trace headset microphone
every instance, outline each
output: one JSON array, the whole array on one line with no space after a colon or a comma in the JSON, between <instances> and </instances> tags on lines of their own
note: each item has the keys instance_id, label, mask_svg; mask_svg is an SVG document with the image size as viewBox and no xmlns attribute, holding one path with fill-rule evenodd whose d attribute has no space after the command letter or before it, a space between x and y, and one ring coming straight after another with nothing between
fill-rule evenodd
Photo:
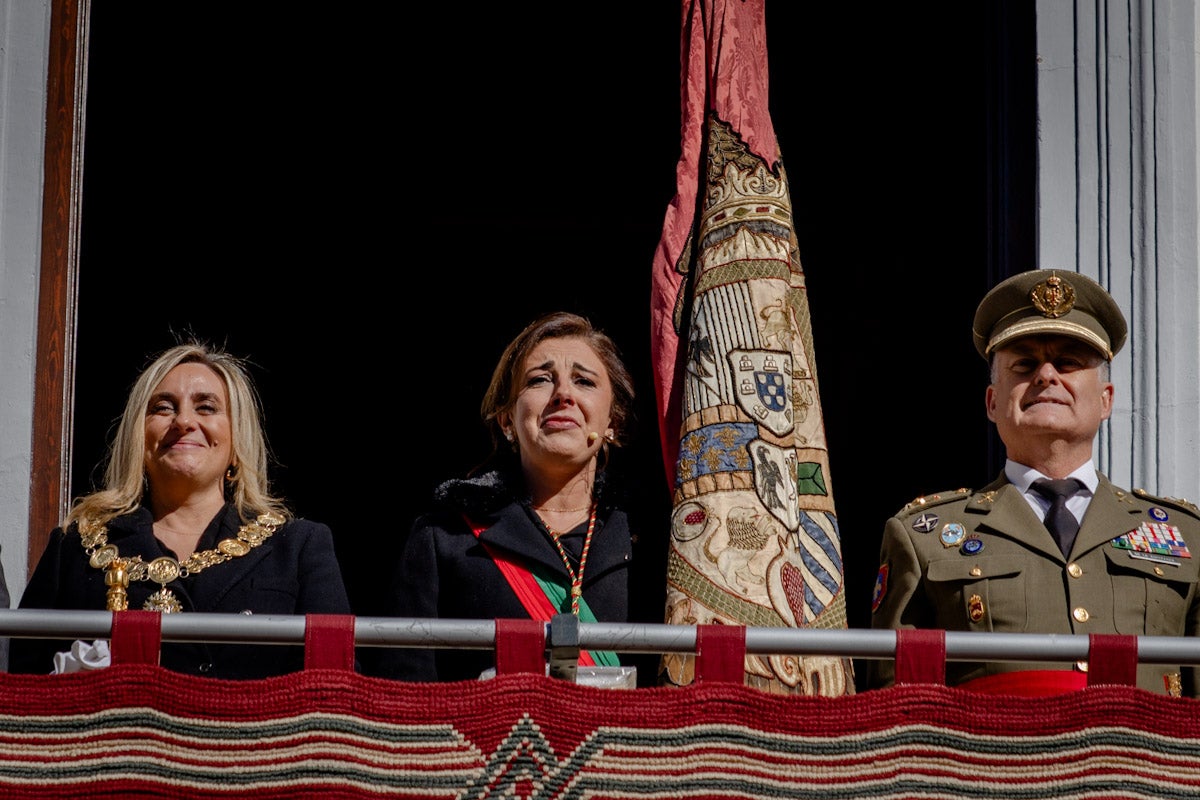
<instances>
[{"instance_id":1,"label":"headset microphone","mask_svg":"<svg viewBox=\"0 0 1200 800\"><path fill-rule=\"evenodd\" d=\"M588 434L587 438L588 444L593 444L600 438L597 432L593 431Z\"/></svg>"}]
</instances>

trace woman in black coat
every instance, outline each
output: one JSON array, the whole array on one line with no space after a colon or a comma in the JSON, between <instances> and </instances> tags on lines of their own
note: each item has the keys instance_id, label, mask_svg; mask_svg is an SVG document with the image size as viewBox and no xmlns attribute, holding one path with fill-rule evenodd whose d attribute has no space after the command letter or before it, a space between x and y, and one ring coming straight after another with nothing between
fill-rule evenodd
<instances>
[{"instance_id":1,"label":"woman in black coat","mask_svg":"<svg viewBox=\"0 0 1200 800\"><path fill-rule=\"evenodd\" d=\"M582 621L623 622L628 621L628 576L632 553L630 524L603 472L610 448L623 442L632 422L633 381L613 341L583 317L558 311L533 321L507 346L496 367L480 411L495 445L489 459L468 477L446 481L435 490L433 510L417 519L404 545L392 593L394 616L455 619L529 618L547 620L557 613L576 613ZM422 681L475 679L495 662L491 650L398 648L389 648L382 656L379 672L390 677ZM619 660L613 652L583 652L579 665L616 666Z\"/></svg>"},{"instance_id":2,"label":"woman in black coat","mask_svg":"<svg viewBox=\"0 0 1200 800\"><path fill-rule=\"evenodd\" d=\"M122 610L132 608L174 613L190 611L288 615L352 613L329 531L325 524L294 518L284 502L268 493L267 448L257 395L241 361L204 344L188 343L166 350L142 372L130 393L106 469L105 488L79 499L51 537L23 594L20 608ZM302 669L304 651L298 646L164 642L161 648L161 665L181 672L218 678L259 678ZM104 644L14 637L11 643L9 671L31 673L74 671L84 664L104 664Z\"/></svg>"}]
</instances>

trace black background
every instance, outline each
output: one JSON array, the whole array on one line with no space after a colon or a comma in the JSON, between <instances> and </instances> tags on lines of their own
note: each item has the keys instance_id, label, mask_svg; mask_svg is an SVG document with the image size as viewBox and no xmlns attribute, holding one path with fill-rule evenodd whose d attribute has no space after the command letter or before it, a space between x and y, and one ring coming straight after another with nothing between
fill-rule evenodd
<instances>
[{"instance_id":1,"label":"black background","mask_svg":"<svg viewBox=\"0 0 1200 800\"><path fill-rule=\"evenodd\" d=\"M638 439L614 462L632 478L644 510L663 519L662 528L642 532L639 555L652 577L639 588L640 618L661 622L669 495L661 460L649 362L650 264L673 188L679 148L679 9L640 1L608 4L410 4L401 11L284 16L243 7L133 3L92 4L74 426L73 492L91 488L129 386L148 358L187 331L221 343L253 363L276 459L274 485L302 515L330 523L357 613L374 614L400 538L436 483L472 468L488 451L478 405L503 344L537 313L560 308L587 314L619 342L640 388ZM997 40L984 3L861 6L770 1L766 10L772 115L788 175L811 310L815 357L844 556L849 624L868 627L879 539L886 518L917 495L987 482L996 468L983 409L985 366L970 345L973 306L989 285L988 139L994 123L985 86L986 56Z\"/></svg>"}]
</instances>

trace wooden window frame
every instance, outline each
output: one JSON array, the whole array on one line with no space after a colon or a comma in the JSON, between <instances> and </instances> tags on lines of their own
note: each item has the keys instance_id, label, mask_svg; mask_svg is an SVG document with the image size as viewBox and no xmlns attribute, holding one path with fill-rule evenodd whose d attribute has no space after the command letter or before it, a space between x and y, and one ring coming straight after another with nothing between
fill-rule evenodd
<instances>
[{"instance_id":1,"label":"wooden window frame","mask_svg":"<svg viewBox=\"0 0 1200 800\"><path fill-rule=\"evenodd\" d=\"M43 194L31 460L28 559L30 575L53 529L69 509L74 385L75 338L78 296L77 287L82 186L85 106L90 0L52 0L48 52Z\"/></svg>"}]
</instances>

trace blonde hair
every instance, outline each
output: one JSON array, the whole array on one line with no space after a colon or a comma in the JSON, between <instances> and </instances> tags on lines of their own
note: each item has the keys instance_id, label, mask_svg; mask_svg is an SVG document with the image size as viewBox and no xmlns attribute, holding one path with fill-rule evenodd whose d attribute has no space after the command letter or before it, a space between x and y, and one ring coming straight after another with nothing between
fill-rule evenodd
<instances>
[{"instance_id":1,"label":"blonde hair","mask_svg":"<svg viewBox=\"0 0 1200 800\"><path fill-rule=\"evenodd\" d=\"M207 343L189 342L172 347L158 355L137 377L130 392L114 439L109 450L103 489L77 499L63 523L64 528L85 517L101 525L117 516L131 512L142 504L146 488L144 459L145 441L145 421L152 393L170 371L181 364L195 363L205 365L221 378L229 394L229 412L232 440L232 477L227 475L226 498L235 505L243 521L249 521L259 514L270 511L288 518L292 516L284 501L270 494L268 474L269 449L262 421L261 403L243 360Z\"/></svg>"}]
</instances>

